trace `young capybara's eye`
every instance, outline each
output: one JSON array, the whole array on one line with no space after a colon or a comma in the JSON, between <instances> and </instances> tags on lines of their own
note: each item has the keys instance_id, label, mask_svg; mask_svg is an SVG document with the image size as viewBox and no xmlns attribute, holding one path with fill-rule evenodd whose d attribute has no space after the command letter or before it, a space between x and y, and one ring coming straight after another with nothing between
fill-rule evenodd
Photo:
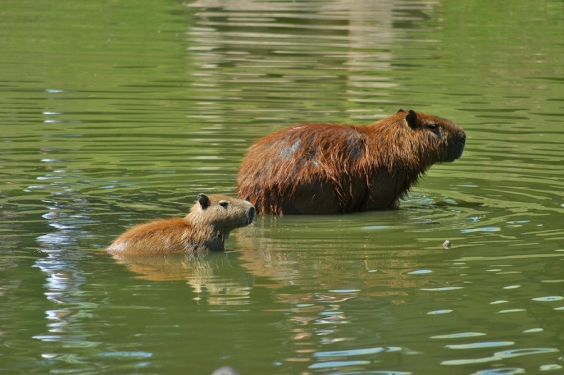
<instances>
[{"instance_id":1,"label":"young capybara's eye","mask_svg":"<svg viewBox=\"0 0 564 375\"><path fill-rule=\"evenodd\" d=\"M223 207L226 208L228 207L229 203L229 202L225 200L221 200L218 204Z\"/></svg>"}]
</instances>

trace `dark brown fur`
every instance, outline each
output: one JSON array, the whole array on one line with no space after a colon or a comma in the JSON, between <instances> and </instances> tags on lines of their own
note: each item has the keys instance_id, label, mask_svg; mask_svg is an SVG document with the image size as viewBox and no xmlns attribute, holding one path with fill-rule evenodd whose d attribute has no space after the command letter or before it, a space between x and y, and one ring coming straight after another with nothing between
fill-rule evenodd
<instances>
[{"instance_id":1,"label":"dark brown fur","mask_svg":"<svg viewBox=\"0 0 564 375\"><path fill-rule=\"evenodd\" d=\"M133 255L153 255L191 252L197 250L224 250L224 243L231 230L251 224L255 214L255 209L252 204L246 201L221 195L210 195L200 194L197 202L191 209L187 217L158 220L135 226L118 237L107 249L112 254L128 256Z\"/></svg>"},{"instance_id":2,"label":"dark brown fur","mask_svg":"<svg viewBox=\"0 0 564 375\"><path fill-rule=\"evenodd\" d=\"M366 126L307 123L287 128L262 138L251 146L240 167L237 179L238 196L253 203L260 214L331 214L394 208L410 188L431 165L442 162L451 162L460 157L464 148L466 136L463 129L451 121L433 116L400 109L396 114Z\"/></svg>"}]
</instances>

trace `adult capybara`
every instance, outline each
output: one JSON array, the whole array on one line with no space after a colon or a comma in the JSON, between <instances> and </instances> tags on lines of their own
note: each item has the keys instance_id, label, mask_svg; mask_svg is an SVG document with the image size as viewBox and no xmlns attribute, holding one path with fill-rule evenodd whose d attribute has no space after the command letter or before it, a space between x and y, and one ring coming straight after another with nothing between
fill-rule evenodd
<instances>
[{"instance_id":1,"label":"adult capybara","mask_svg":"<svg viewBox=\"0 0 564 375\"><path fill-rule=\"evenodd\" d=\"M177 218L158 220L135 226L118 237L107 249L112 254L127 256L136 255L156 255L161 254L184 253L199 250L224 250L224 243L231 230L249 225L255 216L255 207L247 201L222 195L213 195L199 194L197 203L191 209L188 215L183 218Z\"/></svg>"},{"instance_id":2,"label":"adult capybara","mask_svg":"<svg viewBox=\"0 0 564 375\"><path fill-rule=\"evenodd\" d=\"M366 126L308 123L292 126L262 138L252 145L242 163L237 178L238 196L253 203L259 213L286 214L331 214L394 208L410 188L431 165L442 162L451 162L460 157L465 145L466 135L462 128L447 119L400 109L396 114Z\"/></svg>"}]
</instances>

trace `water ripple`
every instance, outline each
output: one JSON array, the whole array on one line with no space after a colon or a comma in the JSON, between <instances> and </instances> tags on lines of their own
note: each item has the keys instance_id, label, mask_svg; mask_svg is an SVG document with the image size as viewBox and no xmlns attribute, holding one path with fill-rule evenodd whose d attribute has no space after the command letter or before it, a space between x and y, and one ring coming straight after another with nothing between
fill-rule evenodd
<instances>
[{"instance_id":1,"label":"water ripple","mask_svg":"<svg viewBox=\"0 0 564 375\"><path fill-rule=\"evenodd\" d=\"M525 369L521 368L498 368L494 369L490 369L476 372L470 375L511 375L522 374L526 373Z\"/></svg>"},{"instance_id":2,"label":"water ripple","mask_svg":"<svg viewBox=\"0 0 564 375\"><path fill-rule=\"evenodd\" d=\"M465 344L448 345L444 346L450 349L467 349L484 348L493 347L510 346L515 344L515 342L511 341L502 341L498 342L481 342Z\"/></svg>"},{"instance_id":3,"label":"water ripple","mask_svg":"<svg viewBox=\"0 0 564 375\"><path fill-rule=\"evenodd\" d=\"M439 335L433 336L430 338L437 339L444 339L463 338L485 336L486 334L487 333L477 332L462 332L460 333L451 334L445 335Z\"/></svg>"},{"instance_id":4,"label":"water ripple","mask_svg":"<svg viewBox=\"0 0 564 375\"><path fill-rule=\"evenodd\" d=\"M461 365L483 363L497 361L505 359L529 355L542 354L553 353L557 353L560 351L555 348L528 348L526 349L520 349L497 352L491 357L486 357L471 359L449 360L441 362L442 365Z\"/></svg>"},{"instance_id":5,"label":"water ripple","mask_svg":"<svg viewBox=\"0 0 564 375\"><path fill-rule=\"evenodd\" d=\"M350 350L334 351L322 352L318 352L314 353L314 357L329 357L350 356L372 354L386 352L395 352L402 351L404 348L396 347L373 347L375 348L354 349Z\"/></svg>"},{"instance_id":6,"label":"water ripple","mask_svg":"<svg viewBox=\"0 0 564 375\"><path fill-rule=\"evenodd\" d=\"M560 301L564 299L564 297L560 296L548 296L544 297L540 297L532 298L533 301L541 301L545 302Z\"/></svg>"},{"instance_id":7,"label":"water ripple","mask_svg":"<svg viewBox=\"0 0 564 375\"><path fill-rule=\"evenodd\" d=\"M360 360L362 361L335 361L316 363L309 366L308 368L313 369L319 369L338 368L350 366L367 365L371 363L371 361L364 361Z\"/></svg>"}]
</instances>

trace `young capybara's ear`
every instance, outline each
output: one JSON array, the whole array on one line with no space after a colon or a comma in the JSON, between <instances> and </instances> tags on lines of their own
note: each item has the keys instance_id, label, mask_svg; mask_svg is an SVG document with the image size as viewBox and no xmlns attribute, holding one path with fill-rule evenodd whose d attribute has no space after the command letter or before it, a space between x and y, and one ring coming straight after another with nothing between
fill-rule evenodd
<instances>
[{"instance_id":1,"label":"young capybara's ear","mask_svg":"<svg viewBox=\"0 0 564 375\"><path fill-rule=\"evenodd\" d=\"M405 118L410 128L415 129L417 126L417 115L415 111L411 110L409 110L409 111Z\"/></svg>"},{"instance_id":2,"label":"young capybara's ear","mask_svg":"<svg viewBox=\"0 0 564 375\"><path fill-rule=\"evenodd\" d=\"M402 108L398 108L400 109L396 112L398 113L402 112L400 113L405 113L405 110Z\"/></svg>"},{"instance_id":3,"label":"young capybara's ear","mask_svg":"<svg viewBox=\"0 0 564 375\"><path fill-rule=\"evenodd\" d=\"M207 209L205 208L209 207L210 203L209 197L203 193L200 193L198 196L198 201L202 208L203 209Z\"/></svg>"}]
</instances>

